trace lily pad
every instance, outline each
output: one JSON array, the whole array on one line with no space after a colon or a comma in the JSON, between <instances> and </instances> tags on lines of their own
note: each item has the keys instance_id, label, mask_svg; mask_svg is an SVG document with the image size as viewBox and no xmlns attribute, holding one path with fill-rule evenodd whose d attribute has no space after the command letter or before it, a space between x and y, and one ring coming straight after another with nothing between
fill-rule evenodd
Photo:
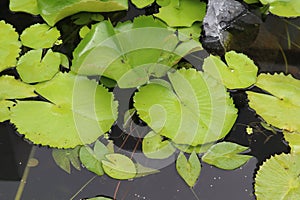
<instances>
[{"instance_id":1,"label":"lily pad","mask_svg":"<svg viewBox=\"0 0 300 200\"><path fill-rule=\"evenodd\" d=\"M56 164L65 171L70 174L71 172L71 165L77 169L78 170L82 169L81 168L80 166L79 155L79 151L80 147L78 146L73 149L53 149L52 152L52 156Z\"/></svg>"},{"instance_id":2,"label":"lily pad","mask_svg":"<svg viewBox=\"0 0 300 200\"><path fill-rule=\"evenodd\" d=\"M193 23L197 21L202 21L205 15L206 9L206 4L203 2L196 0L173 0L166 6L162 7L159 9L159 13L153 15L156 17L162 20L167 23L170 27L188 27L192 26Z\"/></svg>"},{"instance_id":3,"label":"lily pad","mask_svg":"<svg viewBox=\"0 0 300 200\"><path fill-rule=\"evenodd\" d=\"M79 156L82 163L89 171L91 171L100 176L102 176L104 173L102 166L102 160L105 160L105 155L109 154L110 153L106 146L104 144L97 140L94 147L94 150L92 150L89 146L85 146L81 147Z\"/></svg>"},{"instance_id":4,"label":"lily pad","mask_svg":"<svg viewBox=\"0 0 300 200\"><path fill-rule=\"evenodd\" d=\"M102 160L102 165L104 170L107 175L113 178L123 180L130 179L135 177L137 172L136 167L132 160L124 155L114 153L116 154L108 154L105 156L108 161L104 160Z\"/></svg>"},{"instance_id":5,"label":"lily pad","mask_svg":"<svg viewBox=\"0 0 300 200\"><path fill-rule=\"evenodd\" d=\"M26 138L37 144L48 145L52 147L65 148L72 148L78 145L82 145L91 143L110 129L117 117L117 101L115 103L113 94L108 92L105 88L99 85L95 82L86 78L69 74L58 73L51 81L46 82L35 85L36 92L51 102L33 101L18 101L17 105L11 109L12 111L11 121L16 125L19 133L24 134Z\"/></svg>"},{"instance_id":6,"label":"lily pad","mask_svg":"<svg viewBox=\"0 0 300 200\"><path fill-rule=\"evenodd\" d=\"M285 75L281 73L272 75L270 74L261 74L258 76L256 85L260 88L269 93L270 94L265 94L253 92L248 91L249 106L256 111L256 113L262 117L267 123L272 125L278 128L287 130L291 132L296 131L300 131L300 123L299 119L300 115L300 80L295 79L290 75Z\"/></svg>"},{"instance_id":7,"label":"lily pad","mask_svg":"<svg viewBox=\"0 0 300 200\"><path fill-rule=\"evenodd\" d=\"M248 147L246 147L239 145L235 143L227 142L223 142L213 145L202 157L202 161L215 166L222 169L231 170L235 169L245 164L252 156L246 155L241 155L240 153L248 149Z\"/></svg>"},{"instance_id":8,"label":"lily pad","mask_svg":"<svg viewBox=\"0 0 300 200\"><path fill-rule=\"evenodd\" d=\"M256 175L255 182L255 194L258 200L274 199L295 200L300 199L300 154L281 154L273 156L269 159L263 163L263 164L259 169Z\"/></svg>"},{"instance_id":9,"label":"lily pad","mask_svg":"<svg viewBox=\"0 0 300 200\"><path fill-rule=\"evenodd\" d=\"M38 15L39 14L39 10L37 5L37 1L39 0L10 0L9 3L9 8L11 11L18 12L24 12L29 13L34 15Z\"/></svg>"},{"instance_id":10,"label":"lily pad","mask_svg":"<svg viewBox=\"0 0 300 200\"><path fill-rule=\"evenodd\" d=\"M168 76L171 82L173 89L157 83L150 83L145 86L141 87L134 97L134 105L141 119L147 123L156 133L171 139L174 143L181 144L185 144L195 146L212 142L224 137L230 130L237 116L235 107L224 86L220 84L214 79L204 73L196 71L195 69L182 69L173 73L169 73Z\"/></svg>"},{"instance_id":11,"label":"lily pad","mask_svg":"<svg viewBox=\"0 0 300 200\"><path fill-rule=\"evenodd\" d=\"M18 39L19 37L18 33L15 30L12 25L5 23L5 21L1 20L0 23L0 46L1 44L0 53L0 72L8 68L15 66L17 61L17 57L19 57L19 55L21 44Z\"/></svg>"},{"instance_id":12,"label":"lily pad","mask_svg":"<svg viewBox=\"0 0 300 200\"><path fill-rule=\"evenodd\" d=\"M194 151L190 156L188 161L185 156L182 152L181 152L178 157L176 163L176 168L178 173L190 187L193 187L195 184L197 180L200 175L201 169L201 165L198 157L196 153Z\"/></svg>"},{"instance_id":13,"label":"lily pad","mask_svg":"<svg viewBox=\"0 0 300 200\"><path fill-rule=\"evenodd\" d=\"M43 82L52 79L55 75L55 74L59 72L59 68L61 61L61 54L59 53L52 52L52 50L51 49L47 51L46 55L42 58L43 50L41 49L37 49L39 50L32 50L23 55L19 60L17 64L17 68L16 68L22 80L27 83Z\"/></svg>"},{"instance_id":14,"label":"lily pad","mask_svg":"<svg viewBox=\"0 0 300 200\"><path fill-rule=\"evenodd\" d=\"M300 16L300 1L296 0L260 0L261 3L265 5L269 5L269 11L274 14L279 16L288 17L296 17Z\"/></svg>"},{"instance_id":15,"label":"lily pad","mask_svg":"<svg viewBox=\"0 0 300 200\"><path fill-rule=\"evenodd\" d=\"M23 45L34 49L47 48L51 48L58 39L60 37L60 33L57 29L56 27L51 27L46 24L34 24L23 31L20 37L21 41Z\"/></svg>"},{"instance_id":16,"label":"lily pad","mask_svg":"<svg viewBox=\"0 0 300 200\"><path fill-rule=\"evenodd\" d=\"M216 79L221 81L227 88L232 89L246 88L252 86L256 81L257 73L258 69L252 60L243 54L234 52L235 51L230 51L225 54L226 65L219 57L211 55L204 60L203 69L206 72Z\"/></svg>"},{"instance_id":17,"label":"lily pad","mask_svg":"<svg viewBox=\"0 0 300 200\"><path fill-rule=\"evenodd\" d=\"M89 75L101 75L114 80L118 83L119 87L123 88L136 87L144 84L148 81L150 76L159 77L164 76L167 72L172 67L184 56L190 52L201 49L199 42L193 41L180 42L175 33L175 30L168 30L164 24L150 16L141 16L134 19L134 22L128 22L119 24L115 29L109 21L104 21L92 27L92 29L80 43L73 53L74 57L72 70L78 74Z\"/></svg>"},{"instance_id":18,"label":"lily pad","mask_svg":"<svg viewBox=\"0 0 300 200\"><path fill-rule=\"evenodd\" d=\"M132 3L138 8L143 8L153 3L155 0L131 0Z\"/></svg>"},{"instance_id":19,"label":"lily pad","mask_svg":"<svg viewBox=\"0 0 300 200\"><path fill-rule=\"evenodd\" d=\"M295 154L296 153L300 154L300 133L298 132L293 132L283 131L284 137L287 142L288 142L290 147L291 147L291 152Z\"/></svg>"},{"instance_id":20,"label":"lily pad","mask_svg":"<svg viewBox=\"0 0 300 200\"><path fill-rule=\"evenodd\" d=\"M15 103L11 101L1 100L0 103L0 122L3 122L10 119L10 113L11 115L10 108L14 106Z\"/></svg>"},{"instance_id":21,"label":"lily pad","mask_svg":"<svg viewBox=\"0 0 300 200\"><path fill-rule=\"evenodd\" d=\"M128 8L128 0L70 0L66 1L56 0L37 0L40 13L44 20L51 26L52 26L57 22L62 19L73 14L85 11L88 12L109 12L123 10L127 10Z\"/></svg>"},{"instance_id":22,"label":"lily pad","mask_svg":"<svg viewBox=\"0 0 300 200\"><path fill-rule=\"evenodd\" d=\"M154 159L164 159L170 157L175 151L176 150L172 145L170 141L166 140L163 141L163 138L158 134L152 131L151 131L143 138L142 147L143 153L144 153L146 157Z\"/></svg>"}]
</instances>

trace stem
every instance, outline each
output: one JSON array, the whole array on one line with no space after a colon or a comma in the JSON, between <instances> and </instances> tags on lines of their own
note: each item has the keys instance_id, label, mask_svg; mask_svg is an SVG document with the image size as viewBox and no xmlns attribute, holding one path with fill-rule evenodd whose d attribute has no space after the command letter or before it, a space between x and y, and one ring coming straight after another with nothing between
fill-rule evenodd
<instances>
[{"instance_id":1,"label":"stem","mask_svg":"<svg viewBox=\"0 0 300 200\"><path fill-rule=\"evenodd\" d=\"M94 176L83 185L70 199L71 200L72 200L81 192L82 192L83 189L94 180L97 176L96 174L95 176Z\"/></svg>"}]
</instances>

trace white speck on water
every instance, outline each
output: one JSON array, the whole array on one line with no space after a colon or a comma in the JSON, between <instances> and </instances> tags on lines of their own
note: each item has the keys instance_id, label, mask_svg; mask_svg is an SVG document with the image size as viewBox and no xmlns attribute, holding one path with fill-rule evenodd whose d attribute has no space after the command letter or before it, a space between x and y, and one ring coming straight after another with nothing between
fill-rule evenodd
<instances>
[{"instance_id":1,"label":"white speck on water","mask_svg":"<svg viewBox=\"0 0 300 200\"><path fill-rule=\"evenodd\" d=\"M245 175L244 178L247 178L247 175Z\"/></svg>"},{"instance_id":2,"label":"white speck on water","mask_svg":"<svg viewBox=\"0 0 300 200\"><path fill-rule=\"evenodd\" d=\"M216 180L218 178L215 177L212 179Z\"/></svg>"},{"instance_id":3,"label":"white speck on water","mask_svg":"<svg viewBox=\"0 0 300 200\"><path fill-rule=\"evenodd\" d=\"M241 170L244 168L242 167L238 168Z\"/></svg>"},{"instance_id":4,"label":"white speck on water","mask_svg":"<svg viewBox=\"0 0 300 200\"><path fill-rule=\"evenodd\" d=\"M219 175L218 179L220 180L221 178Z\"/></svg>"},{"instance_id":5,"label":"white speck on water","mask_svg":"<svg viewBox=\"0 0 300 200\"><path fill-rule=\"evenodd\" d=\"M248 192L248 189L245 189L245 192Z\"/></svg>"},{"instance_id":6,"label":"white speck on water","mask_svg":"<svg viewBox=\"0 0 300 200\"><path fill-rule=\"evenodd\" d=\"M211 187L213 187L212 183L210 186Z\"/></svg>"},{"instance_id":7,"label":"white speck on water","mask_svg":"<svg viewBox=\"0 0 300 200\"><path fill-rule=\"evenodd\" d=\"M19 162L19 165L22 165L22 162Z\"/></svg>"},{"instance_id":8,"label":"white speck on water","mask_svg":"<svg viewBox=\"0 0 300 200\"><path fill-rule=\"evenodd\" d=\"M181 190L178 189L175 191L179 192Z\"/></svg>"}]
</instances>

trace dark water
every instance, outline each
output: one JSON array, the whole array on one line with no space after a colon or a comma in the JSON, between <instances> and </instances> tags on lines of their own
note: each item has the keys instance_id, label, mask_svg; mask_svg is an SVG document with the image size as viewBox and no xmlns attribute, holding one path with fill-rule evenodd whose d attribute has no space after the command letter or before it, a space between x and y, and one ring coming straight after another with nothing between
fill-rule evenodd
<instances>
[{"instance_id":1,"label":"dark water","mask_svg":"<svg viewBox=\"0 0 300 200\"><path fill-rule=\"evenodd\" d=\"M256 156L245 165L238 169L230 171L221 170L203 163L200 178L192 191L177 174L174 164L167 165L160 173L128 181L117 181L106 176L96 177L90 172L84 169L80 171L72 169L71 176L59 168L54 162L51 155L51 148L34 146L25 141L15 132L14 127L7 122L0 124L0 200L6 200L15 199L18 194L25 200L53 200L78 199L102 195L113 197L115 193L117 200L162 200L166 199L179 200L191 200L195 199L210 200L228 199L233 200L250 200L255 199L253 192L253 178L258 165L265 159L273 154L289 150L280 133L275 135L265 130L263 136L260 132L262 128L259 124L260 120L252 111L248 109L246 97L243 90L231 93L236 105L239 109L239 116L236 124L225 140L236 142L243 145L250 146L251 150L250 154ZM289 22L273 16L268 16L261 28L256 42L244 51L259 65L261 72L272 71L282 71L292 73L295 77L300 78L299 61L300 32L296 26L300 24L298 19L289 20ZM14 14L8 11L8 1L1 0L0 5L0 19L4 19L15 26L19 32L31 24L41 22L40 18L24 14ZM132 8L129 13L118 14L123 20L130 19L136 15L155 11L155 7L145 11ZM208 54L203 51L186 58L198 68L202 60ZM116 91L116 97L122 102L129 102L131 92L121 91ZM130 149L135 145L137 139L132 137L123 148ZM254 134L250 136L245 133L245 127L250 124L254 128ZM114 138L120 138L121 131L114 131L112 134ZM123 140L115 140L117 146L122 146ZM28 159L33 167L26 167ZM121 105L125 111L128 105Z\"/></svg>"}]
</instances>

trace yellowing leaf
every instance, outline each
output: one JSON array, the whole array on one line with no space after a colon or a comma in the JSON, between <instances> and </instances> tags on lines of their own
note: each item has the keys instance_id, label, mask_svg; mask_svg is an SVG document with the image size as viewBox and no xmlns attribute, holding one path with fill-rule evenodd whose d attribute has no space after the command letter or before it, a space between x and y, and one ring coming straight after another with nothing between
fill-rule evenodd
<instances>
[{"instance_id":1,"label":"yellowing leaf","mask_svg":"<svg viewBox=\"0 0 300 200\"><path fill-rule=\"evenodd\" d=\"M254 186L255 190L255 194L258 200L280 199L285 200L296 200L300 199L300 154L281 154L280 155L276 155L265 161L258 171L255 178L255 184Z\"/></svg>"},{"instance_id":2,"label":"yellowing leaf","mask_svg":"<svg viewBox=\"0 0 300 200\"><path fill-rule=\"evenodd\" d=\"M170 27L190 27L196 21L202 21L205 15L206 8L206 4L203 2L196 0L172 0L169 5L160 8L158 14L154 14L154 17L155 16L167 23Z\"/></svg>"},{"instance_id":3,"label":"yellowing leaf","mask_svg":"<svg viewBox=\"0 0 300 200\"><path fill-rule=\"evenodd\" d=\"M60 32L58 31L56 27L51 27L46 24L34 24L23 31L20 37L21 41L23 45L34 49L46 48L50 48L53 46L60 36Z\"/></svg>"},{"instance_id":4,"label":"yellowing leaf","mask_svg":"<svg viewBox=\"0 0 300 200\"><path fill-rule=\"evenodd\" d=\"M0 47L1 45L0 52L0 72L8 68L12 67L16 65L16 60L19 55L21 44L18 39L19 37L18 33L15 30L10 24L6 24L5 21L1 20L0 23Z\"/></svg>"},{"instance_id":5,"label":"yellowing leaf","mask_svg":"<svg viewBox=\"0 0 300 200\"><path fill-rule=\"evenodd\" d=\"M108 161L104 160L102 160L102 165L104 170L107 175L113 178L123 180L130 179L135 177L137 172L136 167L132 160L129 158L121 154L108 154L105 156Z\"/></svg>"},{"instance_id":6,"label":"yellowing leaf","mask_svg":"<svg viewBox=\"0 0 300 200\"><path fill-rule=\"evenodd\" d=\"M113 94L108 92L107 90L93 81L86 78L69 74L58 73L51 81L46 82L35 85L36 92L51 102L33 101L18 101L17 105L11 109L12 111L11 121L16 125L19 133L24 134L26 138L37 144L48 145L52 147L65 148L72 148L78 145L88 144L93 142L100 136L109 130L117 117L117 104L114 100Z\"/></svg>"},{"instance_id":7,"label":"yellowing leaf","mask_svg":"<svg viewBox=\"0 0 300 200\"><path fill-rule=\"evenodd\" d=\"M19 60L17 64L17 70L21 78L24 82L29 83L41 82L49 80L53 78L56 73L58 73L60 64L61 62L61 54L59 53L52 52L51 48L42 59L42 49L37 49L39 50L32 50L23 55Z\"/></svg>"},{"instance_id":8,"label":"yellowing leaf","mask_svg":"<svg viewBox=\"0 0 300 200\"><path fill-rule=\"evenodd\" d=\"M300 80L295 79L291 75L277 74L272 75L270 74L260 74L257 79L256 87L257 86L271 94L271 95L247 91L249 102L249 106L256 111L256 113L262 117L267 123L279 128L287 130L291 132L296 131L300 131L300 120L299 122L300 114Z\"/></svg>"},{"instance_id":9,"label":"yellowing leaf","mask_svg":"<svg viewBox=\"0 0 300 200\"><path fill-rule=\"evenodd\" d=\"M201 170L201 165L198 157L196 153L194 152L191 154L188 161L187 160L185 156L181 151L176 162L176 168L178 173L190 187L193 187L195 184L200 174Z\"/></svg>"},{"instance_id":10,"label":"yellowing leaf","mask_svg":"<svg viewBox=\"0 0 300 200\"><path fill-rule=\"evenodd\" d=\"M227 88L232 89L246 88L252 85L256 82L256 78L258 69L254 62L245 55L237 52L232 51L225 53L225 58L227 65L222 61L219 57L211 55L204 60L203 69L206 72L216 79L223 83Z\"/></svg>"}]
</instances>

